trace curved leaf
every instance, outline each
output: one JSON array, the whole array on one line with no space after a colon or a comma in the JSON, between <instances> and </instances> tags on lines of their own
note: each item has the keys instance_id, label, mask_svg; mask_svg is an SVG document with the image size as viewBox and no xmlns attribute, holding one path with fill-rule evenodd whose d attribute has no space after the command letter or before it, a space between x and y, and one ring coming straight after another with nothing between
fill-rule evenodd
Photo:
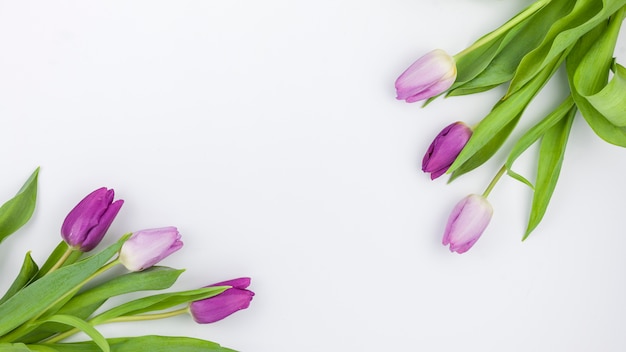
<instances>
[{"instance_id":1,"label":"curved leaf","mask_svg":"<svg viewBox=\"0 0 626 352\"><path fill-rule=\"evenodd\" d=\"M39 171L38 167L31 175L18 192L15 197L3 204L0 208L0 242L23 226L31 217L35 208L37 193L37 180Z\"/></svg>"},{"instance_id":2,"label":"curved leaf","mask_svg":"<svg viewBox=\"0 0 626 352\"><path fill-rule=\"evenodd\" d=\"M1 304L10 298L24 287L34 278L38 271L38 267L35 261L31 258L30 252L27 252L23 262L22 266L18 275L3 297L0 300L0 304Z\"/></svg>"},{"instance_id":3,"label":"curved leaf","mask_svg":"<svg viewBox=\"0 0 626 352\"><path fill-rule=\"evenodd\" d=\"M537 176L530 214L526 232L522 239L526 239L541 221L546 211L559 177L567 142L576 111L576 108L571 108L563 119L548 129L544 134L541 143L537 172Z\"/></svg>"},{"instance_id":4,"label":"curved leaf","mask_svg":"<svg viewBox=\"0 0 626 352\"><path fill-rule=\"evenodd\" d=\"M60 323L68 325L78 329L88 335L97 346L104 352L110 352L110 348L107 341L101 333L91 325L83 320L73 316L65 315L55 315L48 318L44 321Z\"/></svg>"}]
</instances>

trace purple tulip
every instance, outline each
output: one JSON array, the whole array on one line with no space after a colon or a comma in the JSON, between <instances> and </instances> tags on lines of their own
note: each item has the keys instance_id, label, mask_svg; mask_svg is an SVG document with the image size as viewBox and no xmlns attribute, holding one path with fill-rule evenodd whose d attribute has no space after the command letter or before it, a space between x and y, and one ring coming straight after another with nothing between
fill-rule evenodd
<instances>
[{"instance_id":1,"label":"purple tulip","mask_svg":"<svg viewBox=\"0 0 626 352\"><path fill-rule=\"evenodd\" d=\"M479 238L489 223L493 213L493 209L487 199L481 196L473 194L466 197L455 206L450 215L447 223L442 241L443 245L450 245L450 252L463 253L470 249Z\"/></svg>"},{"instance_id":2,"label":"purple tulip","mask_svg":"<svg viewBox=\"0 0 626 352\"><path fill-rule=\"evenodd\" d=\"M180 240L181 236L176 227L165 227L163 228L149 229L134 232L128 240L122 245L119 256L120 261L129 271L142 271L152 266L179 249L184 245Z\"/></svg>"},{"instance_id":3,"label":"purple tulip","mask_svg":"<svg viewBox=\"0 0 626 352\"><path fill-rule=\"evenodd\" d=\"M472 128L461 122L455 122L442 130L434 139L423 158L422 163L422 171L429 173L432 180L436 179L445 173L456 159L459 154L467 143L472 134Z\"/></svg>"},{"instance_id":4,"label":"purple tulip","mask_svg":"<svg viewBox=\"0 0 626 352\"><path fill-rule=\"evenodd\" d=\"M446 91L455 81L457 74L456 66L454 58L441 49L436 49L423 56L416 61L405 71L399 76L395 83L398 100L404 100L410 103L430 98L438 95Z\"/></svg>"},{"instance_id":5,"label":"purple tulip","mask_svg":"<svg viewBox=\"0 0 626 352\"><path fill-rule=\"evenodd\" d=\"M190 312L194 320L198 323L203 324L216 322L240 310L245 309L249 306L255 292L246 289L250 284L251 278L239 278L214 284L206 287L223 286L233 286L216 296L193 302L190 305Z\"/></svg>"},{"instance_id":6,"label":"purple tulip","mask_svg":"<svg viewBox=\"0 0 626 352\"><path fill-rule=\"evenodd\" d=\"M62 224L61 231L62 238L71 247L78 249L83 252L88 252L95 248L101 241L123 204L123 200L118 200L113 203L114 195L114 190L102 187L92 192L79 202L69 213Z\"/></svg>"}]
</instances>

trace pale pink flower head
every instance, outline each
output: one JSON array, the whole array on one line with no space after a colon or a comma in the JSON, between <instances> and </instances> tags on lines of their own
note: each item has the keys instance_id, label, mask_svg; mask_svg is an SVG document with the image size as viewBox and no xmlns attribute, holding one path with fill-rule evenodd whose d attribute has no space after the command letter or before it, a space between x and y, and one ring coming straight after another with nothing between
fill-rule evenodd
<instances>
[{"instance_id":1,"label":"pale pink flower head","mask_svg":"<svg viewBox=\"0 0 626 352\"><path fill-rule=\"evenodd\" d=\"M457 72L454 58L441 49L436 49L421 57L399 76L395 83L398 100L404 100L409 103L427 99L438 95L446 91L456 81Z\"/></svg>"},{"instance_id":2,"label":"pale pink flower head","mask_svg":"<svg viewBox=\"0 0 626 352\"><path fill-rule=\"evenodd\" d=\"M445 229L442 244L448 246L451 252L463 253L469 250L480 237L488 225L493 213L493 208L484 196L472 194L463 199L455 206L450 215Z\"/></svg>"},{"instance_id":3,"label":"pale pink flower head","mask_svg":"<svg viewBox=\"0 0 626 352\"><path fill-rule=\"evenodd\" d=\"M181 236L176 227L164 227L160 228L143 230L134 232L129 239L125 241L120 250L119 259L122 264L130 271L142 271L152 266L179 249L183 246L183 242L180 240Z\"/></svg>"}]
</instances>

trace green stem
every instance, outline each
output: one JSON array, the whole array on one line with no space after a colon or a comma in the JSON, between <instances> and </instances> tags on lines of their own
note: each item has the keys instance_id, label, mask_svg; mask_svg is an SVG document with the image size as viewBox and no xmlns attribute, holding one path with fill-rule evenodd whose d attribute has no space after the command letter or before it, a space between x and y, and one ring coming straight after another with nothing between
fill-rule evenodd
<instances>
[{"instance_id":1,"label":"green stem","mask_svg":"<svg viewBox=\"0 0 626 352\"><path fill-rule=\"evenodd\" d=\"M141 321L161 319L167 318L187 313L188 311L188 307L184 307L179 309L167 312L155 314L150 314L130 316L125 316L113 318L109 320L98 323L97 325L119 322L124 322ZM61 334L54 336L42 343L48 344L52 344L63 340L81 331L76 327Z\"/></svg>"},{"instance_id":2,"label":"green stem","mask_svg":"<svg viewBox=\"0 0 626 352\"><path fill-rule=\"evenodd\" d=\"M74 295L78 290L88 282L103 273L110 269L114 266L119 263L119 259L118 258L104 265L93 274L87 278L53 302L44 309L37 315L14 330L0 338L0 342L11 342L28 333L34 329L40 324L36 321L51 308L58 304L70 296Z\"/></svg>"},{"instance_id":3,"label":"green stem","mask_svg":"<svg viewBox=\"0 0 626 352\"><path fill-rule=\"evenodd\" d=\"M62 266L69 257L75 250L74 248L68 245L67 249L58 261L50 268L46 274L47 275L53 272Z\"/></svg>"},{"instance_id":4,"label":"green stem","mask_svg":"<svg viewBox=\"0 0 626 352\"><path fill-rule=\"evenodd\" d=\"M487 34L479 39L470 46L465 49L454 56L455 60L458 60L470 52L499 36L503 33L509 30L525 20L531 16L553 0L538 0L515 16L500 27L493 31Z\"/></svg>"},{"instance_id":5,"label":"green stem","mask_svg":"<svg viewBox=\"0 0 626 352\"><path fill-rule=\"evenodd\" d=\"M496 184L504 174L506 170L506 166L502 166L500 170L498 172L494 177L488 186L485 190L482 195L486 199L496 185Z\"/></svg>"}]
</instances>

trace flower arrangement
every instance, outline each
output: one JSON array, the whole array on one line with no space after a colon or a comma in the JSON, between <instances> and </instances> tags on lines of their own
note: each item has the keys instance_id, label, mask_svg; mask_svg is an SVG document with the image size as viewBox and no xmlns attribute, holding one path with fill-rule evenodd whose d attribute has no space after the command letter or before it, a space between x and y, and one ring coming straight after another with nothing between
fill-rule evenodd
<instances>
[{"instance_id":1,"label":"flower arrangement","mask_svg":"<svg viewBox=\"0 0 626 352\"><path fill-rule=\"evenodd\" d=\"M560 67L565 66L569 89L567 97L555 106L554 110L521 135L501 162L502 166L481 195L469 195L458 203L451 213L443 235L443 242L452 252L463 253L470 249L488 226L493 210L487 198L498 181L505 174L529 186L533 193L530 214L523 239L527 238L543 219L558 180L573 120L580 114L599 137L612 144L626 148L626 70L613 56L621 25L626 15L626 0L538 0L496 29L480 38L470 46L453 56L440 49L433 50L420 58L399 76L395 83L397 99L409 102L425 101L425 105L442 95L449 97L479 93L504 85L508 86L506 92L487 115L472 128L461 122L456 122L444 128L431 144L423 159L422 168L433 180L448 173L451 181L479 167L492 158L516 128L527 107ZM515 161L534 143L540 144L535 178L520 175L513 168Z\"/></svg>"},{"instance_id":2,"label":"flower arrangement","mask_svg":"<svg viewBox=\"0 0 626 352\"><path fill-rule=\"evenodd\" d=\"M213 342L189 337L155 335L107 338L98 331L97 326L103 324L161 319L188 313L196 323L213 323L249 306L255 293L247 289L251 279L243 277L189 290L148 295L105 308L104 304L112 297L134 292L169 289L184 270L155 265L182 247L181 235L175 227L140 230L125 235L108 247L93 253L101 241L123 205L124 200L114 200L114 189L100 188L85 196L68 214L61 227L62 240L40 267L27 252L17 277L0 300L0 351L40 351L44 352L101 351L234 351ZM38 168L14 197L0 207L0 242L28 222L36 207ZM78 342L63 341L79 332L86 334L91 339ZM118 266L126 267L126 273L115 275L109 270Z\"/></svg>"}]
</instances>

